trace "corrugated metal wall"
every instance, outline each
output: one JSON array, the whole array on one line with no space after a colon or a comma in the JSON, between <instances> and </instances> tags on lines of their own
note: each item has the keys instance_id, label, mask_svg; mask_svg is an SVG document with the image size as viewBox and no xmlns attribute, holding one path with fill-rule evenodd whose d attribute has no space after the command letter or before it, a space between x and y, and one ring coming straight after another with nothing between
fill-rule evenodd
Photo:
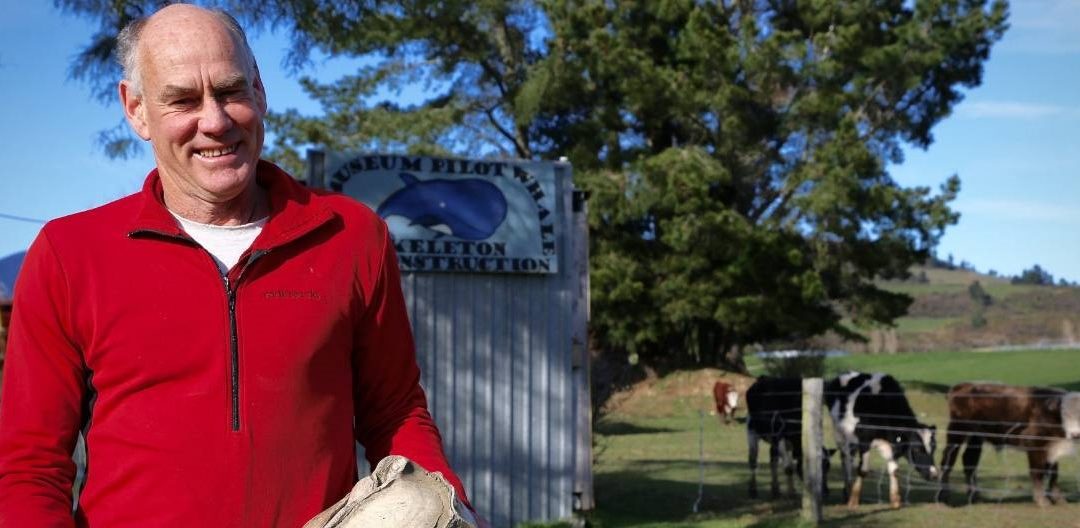
<instances>
[{"instance_id":1,"label":"corrugated metal wall","mask_svg":"<svg viewBox=\"0 0 1080 528\"><path fill-rule=\"evenodd\" d=\"M587 347L588 292L588 234L584 196L573 191L570 165L555 164L558 225L559 274L403 273L402 281L431 412L441 431L448 458L469 493L473 506L496 528L510 527L525 521L550 521L569 518L575 510L593 509L589 367ZM320 151L309 151L309 186L326 187L325 158ZM368 468L360 450L357 462L362 475Z\"/></svg>"},{"instance_id":2,"label":"corrugated metal wall","mask_svg":"<svg viewBox=\"0 0 1080 528\"><path fill-rule=\"evenodd\" d=\"M574 254L587 244L587 232L574 232L583 228L583 207L575 213L567 174L560 185L562 226L558 275L434 273L405 273L403 284L431 411L442 432L445 450L479 511L496 527L512 526L520 522L563 519L573 514L576 490L580 502L583 485L578 461L591 462L591 436L580 428L582 412L588 412L588 374L577 354L584 354L583 335L587 301L583 296L581 266L587 275L587 262L575 262ZM591 477L584 494L591 498Z\"/></svg>"}]
</instances>

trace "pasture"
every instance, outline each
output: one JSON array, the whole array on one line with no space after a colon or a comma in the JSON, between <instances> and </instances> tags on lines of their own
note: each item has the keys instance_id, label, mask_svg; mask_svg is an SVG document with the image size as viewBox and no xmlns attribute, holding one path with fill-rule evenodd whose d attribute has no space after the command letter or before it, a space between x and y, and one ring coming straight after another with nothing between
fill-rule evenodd
<instances>
[{"instance_id":1,"label":"pasture","mask_svg":"<svg viewBox=\"0 0 1080 528\"><path fill-rule=\"evenodd\" d=\"M722 376L744 390L752 380L707 369L674 373L659 379L648 380L615 397L594 431L594 466L597 509L589 518L592 527L769 527L800 526L798 497L769 500L767 455L758 463L759 500L748 499L745 428L740 422L722 426L714 410L710 389L713 382ZM834 457L828 485L832 493L826 503L823 526L933 526L937 527L1012 526L1080 527L1080 456L1072 455L1061 461L1061 485L1073 504L1040 509L1032 503L1025 455L1018 451L984 449L979 471L980 483L988 500L968 506L963 490L963 474L959 465L952 473L953 494L948 505L933 504L934 483L923 481L904 460L899 471L906 505L898 511L888 508L888 486L880 457L874 451L871 474L865 482L862 508L852 512L839 502L842 486L838 459ZM885 356L855 356L831 359L827 365L829 375L850 368L891 373L902 382L920 421L938 425L938 448L934 459L939 462L947 424L946 389L956 381L993 380L1016 384L1040 384L1080 390L1080 350L992 352L947 352ZM832 446L831 422L825 418L825 445ZM760 365L751 364L751 372L760 371ZM745 407L736 416L745 417Z\"/></svg>"},{"instance_id":2,"label":"pasture","mask_svg":"<svg viewBox=\"0 0 1080 528\"><path fill-rule=\"evenodd\" d=\"M912 279L904 281L881 281L877 284L886 290L911 295L914 299L905 316L895 320L896 328L887 330L863 328L870 335L887 336L887 340L864 348L881 351L928 351L950 349L992 348L1015 343L1041 343L1056 344L1077 342L1080 328L1080 288L1039 286L1024 284L1013 284L1005 277L985 275L962 269L953 270L917 266L912 269ZM988 296L985 305L974 300L970 288L975 281L979 283L983 293ZM850 343L840 343L826 345L849 349L861 348Z\"/></svg>"}]
</instances>

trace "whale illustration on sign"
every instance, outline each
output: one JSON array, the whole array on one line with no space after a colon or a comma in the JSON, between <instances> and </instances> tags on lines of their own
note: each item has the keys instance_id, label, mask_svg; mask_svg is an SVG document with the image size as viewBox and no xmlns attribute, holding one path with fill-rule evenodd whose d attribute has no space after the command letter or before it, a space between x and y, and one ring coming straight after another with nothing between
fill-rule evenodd
<instances>
[{"instance_id":1,"label":"whale illustration on sign","mask_svg":"<svg viewBox=\"0 0 1080 528\"><path fill-rule=\"evenodd\" d=\"M437 232L466 240L478 241L488 239L506 219L508 208L506 198L496 185L488 181L476 178L462 179L439 179L421 180L411 173L403 172L398 174L406 186L389 195L378 207L376 212L381 217L400 216L409 220L412 225L419 225Z\"/></svg>"}]
</instances>

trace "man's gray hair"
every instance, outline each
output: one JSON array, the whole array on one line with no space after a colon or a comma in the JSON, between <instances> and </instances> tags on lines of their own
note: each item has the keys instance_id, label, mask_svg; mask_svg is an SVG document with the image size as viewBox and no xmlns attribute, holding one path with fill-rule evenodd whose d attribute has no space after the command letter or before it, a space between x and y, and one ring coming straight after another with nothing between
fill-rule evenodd
<instances>
[{"instance_id":1,"label":"man's gray hair","mask_svg":"<svg viewBox=\"0 0 1080 528\"><path fill-rule=\"evenodd\" d=\"M123 70L123 79L130 81L135 95L141 94L142 83L141 74L139 68L138 50L141 34L150 16L143 16L135 19L128 23L120 32L117 37L116 48L116 58ZM221 21L233 35L237 42L241 43L248 60L249 76L249 82L253 82L257 69L255 58L247 39L245 32L235 17L223 10L214 8L207 10Z\"/></svg>"}]
</instances>

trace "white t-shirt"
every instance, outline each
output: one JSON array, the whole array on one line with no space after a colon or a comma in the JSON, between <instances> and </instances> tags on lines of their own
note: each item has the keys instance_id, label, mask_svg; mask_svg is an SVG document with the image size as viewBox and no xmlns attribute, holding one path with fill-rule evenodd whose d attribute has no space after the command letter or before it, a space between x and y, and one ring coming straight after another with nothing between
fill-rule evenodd
<instances>
[{"instance_id":1,"label":"white t-shirt","mask_svg":"<svg viewBox=\"0 0 1080 528\"><path fill-rule=\"evenodd\" d=\"M266 224L268 216L250 223L233 226L225 226L211 225L194 222L172 213L179 222L184 231L190 236L213 257L223 275L237 263L241 255L247 250Z\"/></svg>"}]
</instances>

